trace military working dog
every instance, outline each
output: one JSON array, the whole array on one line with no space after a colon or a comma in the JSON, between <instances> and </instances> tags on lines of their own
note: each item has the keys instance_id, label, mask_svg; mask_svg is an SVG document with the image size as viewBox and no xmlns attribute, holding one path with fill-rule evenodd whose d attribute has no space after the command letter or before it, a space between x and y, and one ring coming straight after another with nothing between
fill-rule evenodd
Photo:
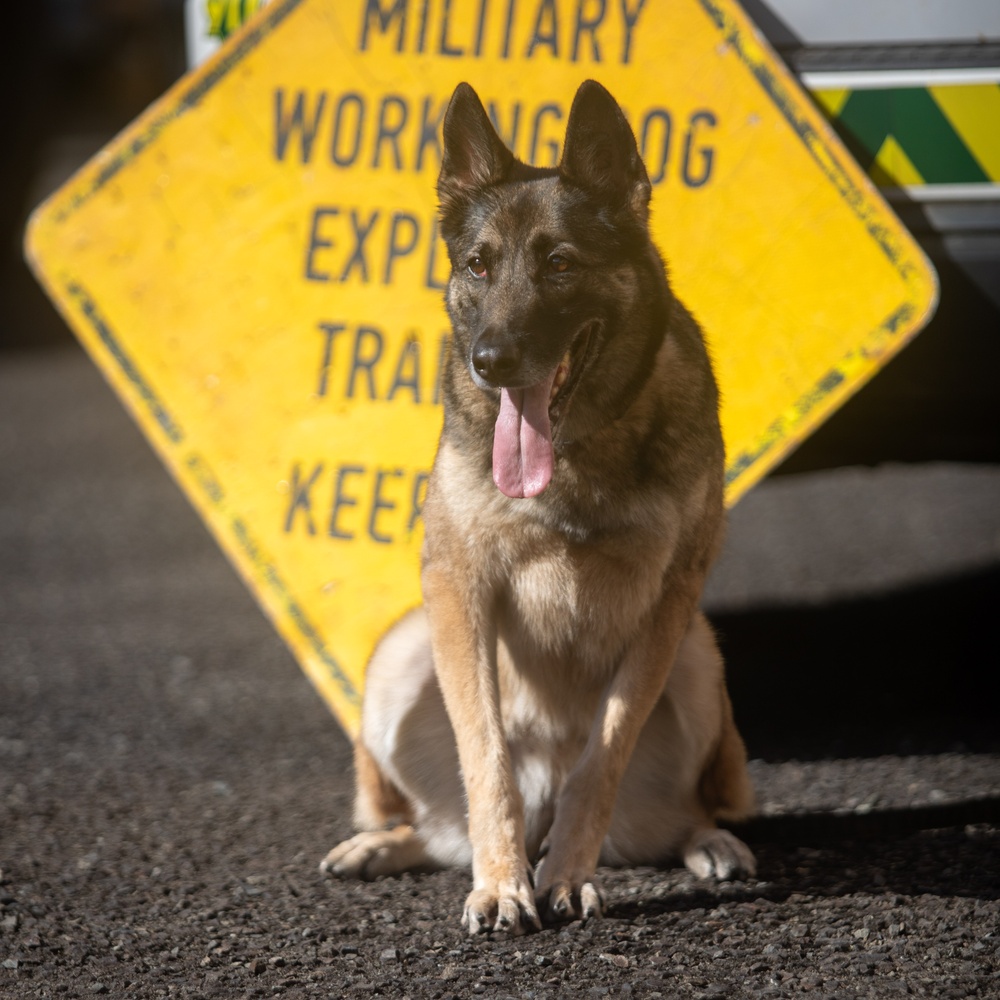
<instances>
[{"instance_id":1,"label":"military working dog","mask_svg":"<svg viewBox=\"0 0 1000 1000\"><path fill-rule=\"evenodd\" d=\"M409 869L471 864L473 884L462 919L470 933L493 929L516 933L548 921L600 915L602 902L594 877L596 865L657 864L679 857L695 874L729 879L754 873L753 853L716 820L744 818L753 808L744 747L733 720L720 653L697 603L723 530L723 452L716 385L699 326L672 292L647 226L651 187L631 129L616 102L601 85L588 80L574 97L558 169L526 166L501 142L472 87L458 85L444 119L439 219L453 268L445 297L454 335L443 375L444 425L424 505L423 607L406 615L379 643L369 666L356 753L358 835L335 848L321 864L325 871L368 878Z\"/></svg>"}]
</instances>

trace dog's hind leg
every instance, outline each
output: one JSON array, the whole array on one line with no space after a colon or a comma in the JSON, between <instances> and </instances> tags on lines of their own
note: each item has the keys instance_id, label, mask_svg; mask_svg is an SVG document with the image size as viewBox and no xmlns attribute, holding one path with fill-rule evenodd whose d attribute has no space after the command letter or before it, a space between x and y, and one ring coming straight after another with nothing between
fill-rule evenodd
<instances>
[{"instance_id":1,"label":"dog's hind leg","mask_svg":"<svg viewBox=\"0 0 1000 1000\"><path fill-rule=\"evenodd\" d=\"M394 822L412 824L413 816L410 804L393 782L384 772L369 749L359 738L355 743L354 758L356 785L354 812L355 827L362 830L380 829Z\"/></svg>"},{"instance_id":2,"label":"dog's hind leg","mask_svg":"<svg viewBox=\"0 0 1000 1000\"><path fill-rule=\"evenodd\" d=\"M372 878L411 869L431 869L454 864L467 864L470 852L465 824L464 803L454 739L434 673L426 618L421 608L408 614L389 630L377 647L368 667L360 733L355 745L356 790L354 820L360 833L334 848L319 865L324 872L347 877Z\"/></svg>"},{"instance_id":3,"label":"dog's hind leg","mask_svg":"<svg viewBox=\"0 0 1000 1000\"><path fill-rule=\"evenodd\" d=\"M746 752L735 725L724 681L724 667L712 631L702 615L696 613L682 643L665 691L646 725L620 787L615 815L601 853L604 864L659 864L679 857L697 876L731 879L752 875L756 868L751 850L733 835L715 825L718 819L745 819L753 810L753 792L746 767Z\"/></svg>"},{"instance_id":4,"label":"dog's hind leg","mask_svg":"<svg viewBox=\"0 0 1000 1000\"><path fill-rule=\"evenodd\" d=\"M753 854L745 844L731 833L714 826L714 820L721 819L739 821L750 817L754 806L754 796L746 766L746 750L733 719L730 699L724 685L721 689L721 726L718 740L701 775L698 787L698 796L706 814L712 818L712 824L696 831L685 846L683 856L686 867L700 877L713 877L725 880L744 878L756 874L756 864Z\"/></svg>"},{"instance_id":5,"label":"dog's hind leg","mask_svg":"<svg viewBox=\"0 0 1000 1000\"><path fill-rule=\"evenodd\" d=\"M383 875L392 875L408 870L434 868L438 866L427 852L425 845L411 825L400 825L388 830L364 831L341 843L328 854L319 866L322 872L344 877L351 877L371 880Z\"/></svg>"},{"instance_id":6,"label":"dog's hind leg","mask_svg":"<svg viewBox=\"0 0 1000 1000\"><path fill-rule=\"evenodd\" d=\"M422 841L412 827L413 816L409 803L390 778L386 776L369 750L360 739L355 744L356 797L354 814L355 824L362 832L338 845L320 862L321 871L339 876L371 879L415 868L428 867L430 861Z\"/></svg>"},{"instance_id":7,"label":"dog's hind leg","mask_svg":"<svg viewBox=\"0 0 1000 1000\"><path fill-rule=\"evenodd\" d=\"M740 822L750 817L754 810L754 794L746 764L746 748L733 720L731 703L725 686L721 685L719 692L720 704L720 727L718 737L704 767L698 785L698 796L703 807L713 818Z\"/></svg>"}]
</instances>

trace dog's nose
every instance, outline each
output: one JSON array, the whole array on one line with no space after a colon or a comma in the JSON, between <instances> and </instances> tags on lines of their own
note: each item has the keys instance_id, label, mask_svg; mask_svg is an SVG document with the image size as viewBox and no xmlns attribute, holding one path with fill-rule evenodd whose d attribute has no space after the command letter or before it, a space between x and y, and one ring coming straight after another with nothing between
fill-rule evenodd
<instances>
[{"instance_id":1,"label":"dog's nose","mask_svg":"<svg viewBox=\"0 0 1000 1000\"><path fill-rule=\"evenodd\" d=\"M494 385L501 386L508 379L515 375L521 362L521 353L517 345L508 338L492 331L487 331L477 340L472 353L472 362L477 374L486 381Z\"/></svg>"}]
</instances>

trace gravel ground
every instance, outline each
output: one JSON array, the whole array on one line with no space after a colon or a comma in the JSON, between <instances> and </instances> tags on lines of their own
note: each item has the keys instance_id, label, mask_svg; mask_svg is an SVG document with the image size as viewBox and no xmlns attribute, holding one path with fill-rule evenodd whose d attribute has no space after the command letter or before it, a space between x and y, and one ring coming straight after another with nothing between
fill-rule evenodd
<instances>
[{"instance_id":1,"label":"gravel ground","mask_svg":"<svg viewBox=\"0 0 1000 1000\"><path fill-rule=\"evenodd\" d=\"M618 997L1000 997L1000 733L995 732L995 659L966 677L958 659L929 674L917 668L905 692L894 686L899 668L887 660L885 684L870 661L850 667L867 685L842 691L800 664L830 656L832 621L819 606L804 617L787 607L755 614L730 595L721 619L733 668L737 716L749 739L762 816L743 830L759 856L759 879L715 886L679 870L602 871L610 906L604 920L549 929L520 939L466 939L457 926L468 873L446 872L361 884L323 880L316 868L322 854L349 831L350 757L347 741L185 503L84 358L67 351L3 360L0 369L0 995L15 997L163 996ZM964 629L991 651L995 589L995 573L971 603L963 589ZM799 620L796 651L767 674L757 642ZM792 678L797 664L811 698L796 711L774 691L775 677ZM749 515L734 518L733 551L751 551L760 540ZM787 482L780 484L783 522L793 522ZM907 711L879 723L895 696ZM886 572L875 589L900 583ZM748 684L748 662L760 673Z\"/></svg>"}]
</instances>

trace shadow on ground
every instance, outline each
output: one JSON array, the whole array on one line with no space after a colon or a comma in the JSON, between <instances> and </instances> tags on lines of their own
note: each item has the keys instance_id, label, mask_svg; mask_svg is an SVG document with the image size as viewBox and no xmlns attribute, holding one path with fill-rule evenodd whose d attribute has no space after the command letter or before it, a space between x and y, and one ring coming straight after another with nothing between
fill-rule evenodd
<instances>
[{"instance_id":1,"label":"shadow on ground","mask_svg":"<svg viewBox=\"0 0 1000 1000\"><path fill-rule=\"evenodd\" d=\"M765 841L753 843L759 866L759 880L734 884L726 891L727 901L749 903L760 901L783 903L803 895L830 900L878 891L881 896L924 897L954 897L995 902L1000 896L1000 880L987 874L995 870L996 832L973 828L924 830L903 838L886 837L876 840L845 840L820 847L807 843L790 848ZM631 919L641 913L651 916L662 913L712 908L718 902L718 889L705 883L682 881L668 897L645 896L641 901L614 899L605 915L619 919ZM645 869L635 869L630 875L641 875ZM656 878L651 868L648 877Z\"/></svg>"},{"instance_id":2,"label":"shadow on ground","mask_svg":"<svg viewBox=\"0 0 1000 1000\"><path fill-rule=\"evenodd\" d=\"M728 665L730 689L738 722L751 756L770 760L876 756L884 754L940 753L949 751L996 752L1000 749L996 712L1000 690L997 667L1000 662L1000 631L996 627L996 610L1000 605L1000 568L993 569L877 597L810 608L752 610L712 616Z\"/></svg>"}]
</instances>

